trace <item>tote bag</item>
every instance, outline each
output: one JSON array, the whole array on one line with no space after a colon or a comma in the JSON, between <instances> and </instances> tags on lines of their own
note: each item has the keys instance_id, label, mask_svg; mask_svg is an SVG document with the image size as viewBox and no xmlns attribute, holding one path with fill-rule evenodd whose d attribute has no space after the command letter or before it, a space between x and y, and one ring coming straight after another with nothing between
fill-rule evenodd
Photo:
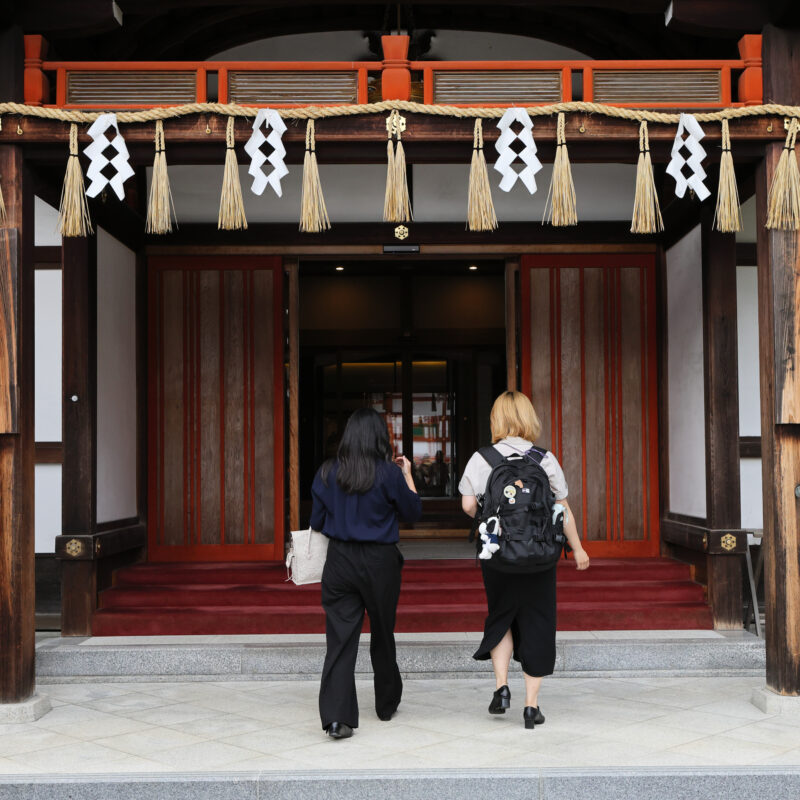
<instances>
[{"instance_id":1,"label":"tote bag","mask_svg":"<svg viewBox=\"0 0 800 800\"><path fill-rule=\"evenodd\" d=\"M327 555L328 537L321 533L310 529L291 532L291 545L286 560L288 579L292 581L297 585L301 585L320 582Z\"/></svg>"}]
</instances>

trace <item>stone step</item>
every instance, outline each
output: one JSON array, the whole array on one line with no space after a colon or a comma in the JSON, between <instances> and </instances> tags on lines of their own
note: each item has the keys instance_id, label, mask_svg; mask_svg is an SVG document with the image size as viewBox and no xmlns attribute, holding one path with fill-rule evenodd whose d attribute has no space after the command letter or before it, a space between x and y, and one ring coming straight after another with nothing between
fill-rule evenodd
<instances>
[{"instance_id":1,"label":"stone step","mask_svg":"<svg viewBox=\"0 0 800 800\"><path fill-rule=\"evenodd\" d=\"M210 636L71 638L52 637L39 640L36 657L37 678L40 683L93 680L143 681L164 679L175 680L318 680L325 653L324 637L316 634L291 634L267 636ZM568 677L595 677L649 675L757 675L765 671L765 641L745 632L695 631L646 631L558 633L555 676ZM490 672L490 662L476 662L471 657L480 642L480 633L398 634L398 664L405 678L467 677ZM368 635L362 638L356 669L358 676L371 676Z\"/></svg>"},{"instance_id":2,"label":"stone step","mask_svg":"<svg viewBox=\"0 0 800 800\"><path fill-rule=\"evenodd\" d=\"M795 800L800 794L800 766L760 767L729 767L699 766L690 768L632 767L580 769L537 768L505 769L316 770L312 772L231 772L195 774L161 774L0 776L0 797L18 800L68 800L113 797L117 800L195 800L209 796L221 800L256 800L260 798L281 798L285 800L338 800L344 796L356 800L387 800L401 797L405 800L458 800L484 796L501 797L505 800L574 800L581 797L596 800L663 800L667 798L731 798L768 797L772 800Z\"/></svg>"}]
</instances>

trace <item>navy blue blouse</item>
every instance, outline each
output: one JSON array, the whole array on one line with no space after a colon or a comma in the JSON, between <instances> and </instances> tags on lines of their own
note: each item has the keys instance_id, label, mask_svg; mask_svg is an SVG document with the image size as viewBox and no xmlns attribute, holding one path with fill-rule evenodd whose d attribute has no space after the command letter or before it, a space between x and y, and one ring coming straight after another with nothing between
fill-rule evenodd
<instances>
[{"instance_id":1,"label":"navy blue blouse","mask_svg":"<svg viewBox=\"0 0 800 800\"><path fill-rule=\"evenodd\" d=\"M375 484L366 492L348 494L337 484L336 477L339 464L335 461L328 474L326 487L318 470L312 485L312 497L311 528L339 540L390 544L399 541L398 518L409 523L419 520L423 512L420 496L408 488L400 467L393 463L381 462L377 463Z\"/></svg>"}]
</instances>

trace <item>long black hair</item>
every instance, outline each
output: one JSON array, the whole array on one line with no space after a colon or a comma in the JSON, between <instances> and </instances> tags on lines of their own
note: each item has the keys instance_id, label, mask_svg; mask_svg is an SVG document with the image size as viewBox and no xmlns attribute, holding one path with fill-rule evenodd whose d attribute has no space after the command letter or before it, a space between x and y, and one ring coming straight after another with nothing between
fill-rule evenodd
<instances>
[{"instance_id":1,"label":"long black hair","mask_svg":"<svg viewBox=\"0 0 800 800\"><path fill-rule=\"evenodd\" d=\"M375 483L377 466L381 462L391 462L392 452L387 428L384 420L378 412L370 408L362 408L353 412L348 420L337 451L338 470L336 477L337 483L346 493L362 493L368 491ZM331 460L323 465L321 472L322 479L327 485L327 479L334 462Z\"/></svg>"}]
</instances>

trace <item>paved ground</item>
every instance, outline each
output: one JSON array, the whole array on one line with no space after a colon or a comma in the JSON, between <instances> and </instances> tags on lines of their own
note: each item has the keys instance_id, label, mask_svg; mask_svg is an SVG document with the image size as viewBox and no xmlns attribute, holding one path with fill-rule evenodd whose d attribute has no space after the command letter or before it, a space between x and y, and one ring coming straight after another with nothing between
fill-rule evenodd
<instances>
[{"instance_id":1,"label":"paved ground","mask_svg":"<svg viewBox=\"0 0 800 800\"><path fill-rule=\"evenodd\" d=\"M0 775L42 774L222 772L309 770L592 767L800 765L800 716L768 716L750 704L751 692L763 684L763 678L552 678L546 681L539 701L548 721L531 732L522 727L521 676L517 673L511 683L512 710L500 718L485 713L493 687L488 679L408 680L400 710L391 722L381 722L374 716L370 681L358 681L362 724L351 740L335 742L322 735L317 715L315 682L100 683L47 684L39 688L50 697L54 709L36 723L0 726Z\"/></svg>"}]
</instances>

